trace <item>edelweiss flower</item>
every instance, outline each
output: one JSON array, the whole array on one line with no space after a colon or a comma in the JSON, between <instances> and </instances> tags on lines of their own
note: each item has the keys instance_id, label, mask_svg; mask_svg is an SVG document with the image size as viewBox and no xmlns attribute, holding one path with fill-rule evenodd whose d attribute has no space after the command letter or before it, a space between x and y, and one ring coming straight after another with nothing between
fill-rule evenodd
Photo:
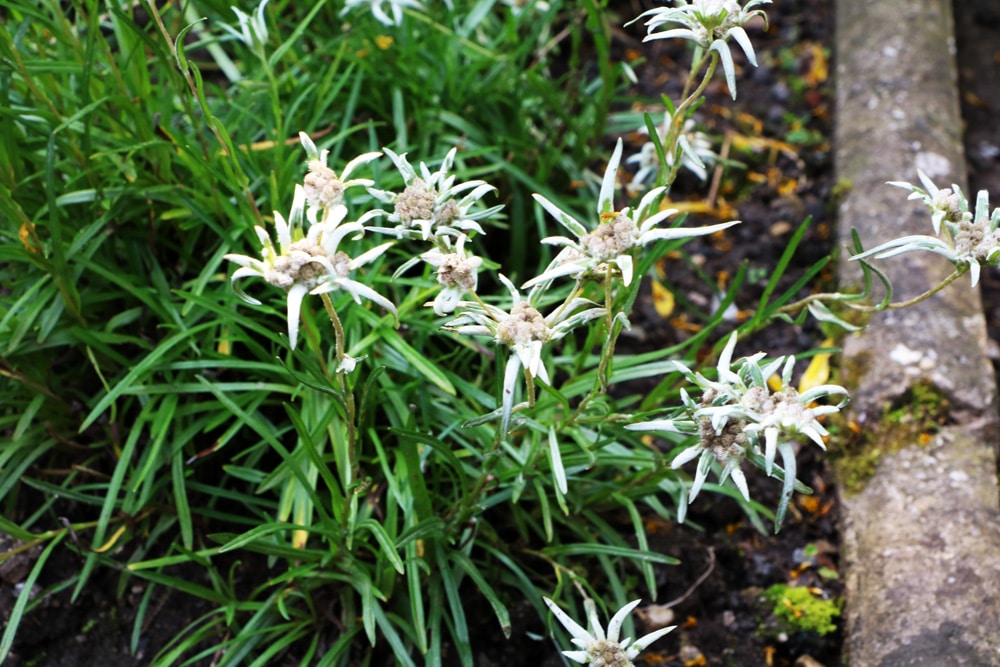
<instances>
[{"instance_id":1,"label":"edelweiss flower","mask_svg":"<svg viewBox=\"0 0 1000 667\"><path fill-rule=\"evenodd\" d=\"M311 225L307 235L303 233L302 224L304 215L305 195L303 188L297 184L292 209L289 216L290 224L276 211L275 222L278 244L277 249L268 233L262 226L255 229L262 247L262 259L236 254L228 254L223 257L241 266L234 272L231 281L238 296L252 305L260 305L260 301L248 295L238 287L237 280L248 277L260 277L270 284L285 290L287 294L287 316L290 345L294 350L297 340L301 303L307 293L316 294L337 290L348 291L358 304L363 296L395 314L396 310L392 303L368 286L350 279L349 274L355 269L372 261L385 252L392 242L380 245L353 259L338 249L340 242L349 234L363 235L365 220L372 215L368 214L355 222L342 223L347 213L346 207L334 206L324 222Z\"/></svg>"},{"instance_id":2,"label":"edelweiss flower","mask_svg":"<svg viewBox=\"0 0 1000 667\"><path fill-rule=\"evenodd\" d=\"M403 193L395 193L369 188L369 192L380 201L394 204L395 210L387 217L388 221L398 223L396 228L370 228L374 231L394 234L399 238L410 236L424 240L447 235L456 236L472 230L484 233L476 221L488 217L503 207L499 206L473 212L471 207L495 187L479 180L455 184L455 175L448 176L458 150L454 147L446 156L438 171L431 173L426 164L420 163L420 176L407 160L405 154L399 156L389 149L385 150L403 177L405 186ZM456 200L456 195L467 192L460 200Z\"/></svg>"},{"instance_id":3,"label":"edelweiss flower","mask_svg":"<svg viewBox=\"0 0 1000 667\"><path fill-rule=\"evenodd\" d=\"M698 442L677 455L671 465L676 469L697 458L698 465L688 500L694 500L706 480L713 461L721 463L723 468L719 475L720 485L730 476L745 499L749 501L749 491L740 464L746 458L771 476L776 454L781 453L785 483L775 522L781 523L794 487L796 466L794 444L805 437L826 449L822 438L828 434L817 418L840 410L846 403L847 390L840 386L830 384L818 386L800 394L791 385L794 357L781 357L767 361L764 352L732 362L732 356L738 336L734 331L721 354L717 366L718 379L713 381L677 362L676 368L703 392L698 402L694 400L682 389L683 406L677 418L647 421L625 426L631 431L662 431L698 436ZM766 381L782 367L782 389L773 392ZM813 405L818 399L839 394L846 398L838 405Z\"/></svg>"},{"instance_id":4,"label":"edelweiss flower","mask_svg":"<svg viewBox=\"0 0 1000 667\"><path fill-rule=\"evenodd\" d=\"M547 316L543 316L530 300L524 300L514 285L504 275L498 274L499 279L508 289L512 298L512 305L509 311L481 302L459 302L461 309L458 317L444 326L449 329L461 334L493 336L494 341L512 350L505 369L502 402L502 430L506 432L513 409L513 402L518 371L523 367L531 382L536 378L547 384L551 384L542 359L542 351L545 344L563 337L580 324L605 315L605 310L587 299L577 298L561 305ZM596 306L582 310L586 306Z\"/></svg>"},{"instance_id":5,"label":"edelweiss flower","mask_svg":"<svg viewBox=\"0 0 1000 667\"><path fill-rule=\"evenodd\" d=\"M469 255L464 247L469 238L464 234L460 236L452 252L444 252L450 249L450 237L443 238L444 250L437 248L424 253L420 256L425 262L437 268L437 281L443 286L433 303L434 312L438 315L445 315L454 311L460 300L467 292L475 293L478 286L478 270L483 261L480 257Z\"/></svg>"},{"instance_id":6,"label":"edelweiss flower","mask_svg":"<svg viewBox=\"0 0 1000 667\"><path fill-rule=\"evenodd\" d=\"M312 223L324 218L327 212L343 203L345 190L350 187L359 186L369 187L375 183L372 179L348 179L357 167L367 163L381 156L381 152L371 152L363 154L349 161L339 176L327 164L329 152L326 148L320 151L310 137L304 132L299 132L300 143L307 152L309 173L304 177L304 188L306 200L308 204L307 216Z\"/></svg>"},{"instance_id":7,"label":"edelweiss flower","mask_svg":"<svg viewBox=\"0 0 1000 667\"><path fill-rule=\"evenodd\" d=\"M537 14L541 14L549 11L550 7L549 3L544 0L502 0L502 3L509 7L512 15L519 18L525 10L530 8Z\"/></svg>"},{"instance_id":8,"label":"edelweiss flower","mask_svg":"<svg viewBox=\"0 0 1000 667\"><path fill-rule=\"evenodd\" d=\"M664 191L664 187L655 188L644 196L635 210L627 208L617 212L613 211L614 188L623 146L620 138L605 172L599 196L597 210L599 222L593 231L539 194L532 195L554 218L577 238L558 236L542 239L543 243L565 246L543 273L525 283L526 288L564 276L580 277L592 273L603 273L609 264L615 266L621 274L625 285L629 285L632 279L635 250L654 241L685 238L711 234L739 223L734 221L698 228L656 228L657 224L676 213L675 208L649 214L654 202Z\"/></svg>"},{"instance_id":9,"label":"edelweiss flower","mask_svg":"<svg viewBox=\"0 0 1000 667\"><path fill-rule=\"evenodd\" d=\"M622 607L611 619L605 632L597 616L596 607L592 600L586 599L584 604L588 615L589 631L577 623L571 618L549 598L543 596L543 601L561 623L572 636L572 642L583 650L573 651L562 651L564 656L581 664L590 664L601 667L633 667L633 660L646 648L655 641L673 630L676 626L659 629L640 638L633 643L631 638L619 639L621 627L626 618L641 601L636 599Z\"/></svg>"},{"instance_id":10,"label":"edelweiss flower","mask_svg":"<svg viewBox=\"0 0 1000 667\"><path fill-rule=\"evenodd\" d=\"M918 176L926 191L907 182L892 181L887 184L906 189L911 191L910 200L920 199L930 209L932 216L932 224L935 234L940 234L941 223L946 220L953 223L958 223L964 220L972 220L972 215L968 209L968 203L960 187L954 184L949 188L939 189L922 170L917 169Z\"/></svg>"},{"instance_id":11,"label":"edelweiss flower","mask_svg":"<svg viewBox=\"0 0 1000 667\"><path fill-rule=\"evenodd\" d=\"M927 191L905 182L890 182L889 184L908 189L913 192L908 199L921 199L930 209L935 233L939 233L942 222L948 232L945 238L917 235L902 237L885 243L851 257L851 260L882 259L917 250L925 250L945 256L960 271L968 270L973 288L978 284L982 267L1000 267L1000 208L994 209L992 216L989 211L989 194L985 189L978 192L974 216L968 209L968 203L958 186L953 184L954 190L936 188L923 172L918 170L918 174Z\"/></svg>"},{"instance_id":12,"label":"edelweiss flower","mask_svg":"<svg viewBox=\"0 0 1000 667\"><path fill-rule=\"evenodd\" d=\"M236 14L239 25L239 31L226 24L222 24L223 29L241 41L248 47L258 52L268 40L268 31L264 15L265 8L270 0L262 0L255 11L253 16L247 14L235 7L231 7L232 11Z\"/></svg>"},{"instance_id":13,"label":"edelweiss flower","mask_svg":"<svg viewBox=\"0 0 1000 667\"><path fill-rule=\"evenodd\" d=\"M711 141L707 135L695 129L695 121L687 118L678 137L677 144L679 151L680 164L702 180L707 178L707 165L712 165L719 157L713 150ZM625 163L638 163L638 170L629 185L629 190L638 191L649 181L655 178L660 169L659 159L654 142L649 141L642 146L639 152L627 158ZM671 112L665 111L663 123L656 128L661 144L665 142L670 130L673 118ZM671 151L665 145L667 166L673 166L677 158L677 154ZM648 135L648 129L643 127L639 131Z\"/></svg>"},{"instance_id":14,"label":"edelweiss flower","mask_svg":"<svg viewBox=\"0 0 1000 667\"><path fill-rule=\"evenodd\" d=\"M385 26L402 26L404 8L409 7L417 9L423 9L423 5L415 0L346 0L345 6L339 15L344 16L352 7L359 6L368 5L373 17ZM383 8L384 2L388 2L390 8L393 16L391 17L387 14Z\"/></svg>"},{"instance_id":15,"label":"edelweiss flower","mask_svg":"<svg viewBox=\"0 0 1000 667\"><path fill-rule=\"evenodd\" d=\"M703 49L717 52L721 59L727 84L734 99L736 98L735 69L728 42L731 37L739 44L751 65L757 66L756 56L751 42L743 26L756 16L761 16L767 26L767 17L763 9L750 9L758 5L770 4L772 0L749 0L743 8L737 0L693 0L689 3L685 0L675 0L680 6L670 8L660 7L648 10L634 20L639 20L647 16L647 37L643 40L678 38L690 40ZM654 32L665 24L676 24L684 27Z\"/></svg>"}]
</instances>

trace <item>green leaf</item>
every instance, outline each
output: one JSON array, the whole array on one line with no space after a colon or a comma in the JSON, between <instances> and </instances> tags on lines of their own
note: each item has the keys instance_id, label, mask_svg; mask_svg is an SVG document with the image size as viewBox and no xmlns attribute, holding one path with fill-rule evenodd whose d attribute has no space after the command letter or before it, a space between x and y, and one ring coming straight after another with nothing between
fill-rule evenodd
<instances>
[{"instance_id":1,"label":"green leaf","mask_svg":"<svg viewBox=\"0 0 1000 667\"><path fill-rule=\"evenodd\" d=\"M484 576L466 554L456 550L450 554L450 560L471 578L474 583L490 604L499 622L504 636L509 639L511 635L512 628L508 610L499 598Z\"/></svg>"},{"instance_id":2,"label":"green leaf","mask_svg":"<svg viewBox=\"0 0 1000 667\"><path fill-rule=\"evenodd\" d=\"M435 365L423 355L403 340L395 330L386 328L381 333L386 343L397 352L424 377L451 396L456 396L456 390L445 374Z\"/></svg>"},{"instance_id":3,"label":"green leaf","mask_svg":"<svg viewBox=\"0 0 1000 667\"><path fill-rule=\"evenodd\" d=\"M35 583L52 553L66 535L66 532L60 532L49 543L39 556L21 589L6 621L6 627L0 640L0 663L4 662L8 656L28 603L33 596Z\"/></svg>"}]
</instances>

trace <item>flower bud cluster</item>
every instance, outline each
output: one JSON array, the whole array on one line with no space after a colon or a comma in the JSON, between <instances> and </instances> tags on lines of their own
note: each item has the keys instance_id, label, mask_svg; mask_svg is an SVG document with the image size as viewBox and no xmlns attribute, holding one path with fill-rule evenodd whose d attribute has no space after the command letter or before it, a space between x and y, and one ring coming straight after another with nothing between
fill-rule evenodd
<instances>
[{"instance_id":1,"label":"flower bud cluster","mask_svg":"<svg viewBox=\"0 0 1000 667\"><path fill-rule=\"evenodd\" d=\"M923 188L907 182L890 182L889 184L912 191L909 199L921 200L929 208L933 228L936 236L916 235L895 239L853 256L852 260L880 259L894 256L917 250L923 250L942 255L954 264L958 275L968 270L973 288L977 285L983 267L1000 267L1000 208L989 211L989 193L985 189L978 193L974 212L970 211L968 201L957 184L940 190L924 172L918 169L918 175Z\"/></svg>"},{"instance_id":2,"label":"flower bud cluster","mask_svg":"<svg viewBox=\"0 0 1000 667\"><path fill-rule=\"evenodd\" d=\"M794 359L781 357L768 360L762 352L733 362L732 357L737 338L734 332L723 350L717 366L717 379L712 380L677 363L678 370L703 393L697 402L682 389L683 407L673 418L634 423L625 428L638 431L661 431L697 436L697 442L681 451L673 460L672 467L677 468L697 458L698 465L689 496L692 501L702 488L713 461L723 466L718 474L720 484L731 478L745 499L749 500L749 491L741 465L744 458L770 476L774 474L776 454L782 456L784 487L777 520L779 524L794 486L795 476L795 445L807 439L825 448L823 437L828 433L819 421L821 416L839 411L846 403L847 390L837 385L821 385L799 394L791 385ZM845 398L839 405L815 405L816 400L839 394ZM773 390L767 381L780 370L781 389Z\"/></svg>"},{"instance_id":3,"label":"flower bud cluster","mask_svg":"<svg viewBox=\"0 0 1000 667\"><path fill-rule=\"evenodd\" d=\"M296 346L302 301L307 294L322 294L334 291L346 291L358 304L364 297L396 315L394 304L367 285L351 278L352 271L379 258L392 243L384 243L352 256L339 247L348 237L355 241L364 235L366 221L381 214L381 211L369 211L353 222L345 222L349 209L343 204L345 192L350 187L372 185L371 179L349 179L354 169L380 156L377 152L363 154L347 164L340 175L327 165L328 150L319 151L308 135L300 132L300 140L308 155L308 172L301 183L296 185L292 208L287 222L280 213L275 212L276 244L263 226L255 228L261 247L261 258L228 253L224 258L241 266L231 277L238 295L253 304L260 304L258 300L246 294L235 285L241 278L258 277L286 292L288 336L291 347ZM353 368L353 363L345 364L346 359L341 359L341 369Z\"/></svg>"},{"instance_id":4,"label":"flower bud cluster","mask_svg":"<svg viewBox=\"0 0 1000 667\"><path fill-rule=\"evenodd\" d=\"M641 600L635 600L627 604L615 613L608 624L606 632L597 616L596 606L591 598L586 598L584 604L588 619L587 629L576 622L549 598L543 596L543 601L550 610L572 637L572 641L581 650L563 651L563 655L569 659L581 664L589 664L595 667L634 667L634 660L642 651L656 640L672 631L676 626L660 628L632 642L631 638L619 639L622 624Z\"/></svg>"},{"instance_id":5,"label":"flower bud cluster","mask_svg":"<svg viewBox=\"0 0 1000 667\"><path fill-rule=\"evenodd\" d=\"M717 53L722 63L727 84L734 99L736 95L735 78L735 67L728 43L731 38L740 45L750 64L757 66L755 52L744 27L755 17L760 17L766 26L767 17L763 9L752 9L759 5L770 4L771 0L748 0L744 6L734 0L677 0L677 7L658 7L644 12L636 20L646 19L647 37L643 40L676 38L689 40L705 51ZM664 26L675 26L665 30L658 30Z\"/></svg>"},{"instance_id":6,"label":"flower bud cluster","mask_svg":"<svg viewBox=\"0 0 1000 667\"><path fill-rule=\"evenodd\" d=\"M708 178L707 168L718 160L719 156L714 151L711 139L704 133L697 130L695 121L689 118L685 120L677 135L676 142L679 153L680 166L695 174L702 182ZM626 158L626 164L632 163L637 164L638 169L629 185L629 189L636 192L640 191L646 184L655 179L661 168L656 146L651 140L642 145L639 152ZM656 129L660 144L665 148L664 155L668 168L673 167L677 159L678 151L666 149L665 145L668 139L674 120L673 114L666 110L664 120ZM648 134L648 128L642 127L639 132Z\"/></svg>"}]
</instances>

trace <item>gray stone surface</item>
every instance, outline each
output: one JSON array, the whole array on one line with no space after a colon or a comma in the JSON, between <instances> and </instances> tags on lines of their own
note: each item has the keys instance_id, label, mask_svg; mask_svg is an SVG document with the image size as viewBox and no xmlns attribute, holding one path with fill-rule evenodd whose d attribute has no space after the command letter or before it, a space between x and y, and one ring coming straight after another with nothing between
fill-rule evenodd
<instances>
[{"instance_id":1,"label":"gray stone surface","mask_svg":"<svg viewBox=\"0 0 1000 667\"><path fill-rule=\"evenodd\" d=\"M914 308L875 315L864 333L845 339L843 364L854 403L851 415L862 428L876 432L885 407L898 400L917 382L931 382L950 398L952 424L943 428L929 444L909 443L881 459L875 475L859 495L842 498L847 606L846 654L852 667L891 667L909 665L1000 665L1000 498L997 487L996 452L998 429L994 376L986 354L986 331L978 292L969 289L967 275L938 295ZM846 242L855 227L867 247L907 234L933 234L928 214L918 202L907 201L907 191L884 185L888 180L916 181L919 166L940 185L965 184L955 66L951 6L949 0L837 0L837 119L835 135L837 176L853 186L840 208L840 236ZM920 294L951 272L951 264L930 253L913 253L879 263L894 280L897 301ZM842 283L856 286L859 273L855 264L841 262Z\"/></svg>"}]
</instances>

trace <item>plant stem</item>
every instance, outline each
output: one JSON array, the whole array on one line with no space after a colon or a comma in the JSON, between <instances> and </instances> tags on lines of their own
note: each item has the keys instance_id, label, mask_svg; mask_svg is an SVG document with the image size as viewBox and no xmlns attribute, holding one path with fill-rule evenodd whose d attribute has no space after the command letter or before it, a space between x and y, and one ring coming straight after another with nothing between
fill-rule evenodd
<instances>
[{"instance_id":1,"label":"plant stem","mask_svg":"<svg viewBox=\"0 0 1000 667\"><path fill-rule=\"evenodd\" d=\"M794 315L810 304L827 300L841 302L853 309L863 312L877 312L907 308L922 302L938 293L969 270L963 266L955 269L952 273L938 284L919 295L907 300L890 304L874 306L850 302L861 298L865 295L848 295L841 293L822 293L810 295L790 304L781 307L775 312Z\"/></svg>"},{"instance_id":2,"label":"plant stem","mask_svg":"<svg viewBox=\"0 0 1000 667\"><path fill-rule=\"evenodd\" d=\"M343 363L348 357L345 350L345 335L341 321L333 305L329 293L321 293L321 298L333 326L335 334L335 352L337 360L337 367L334 372L334 380L343 399L348 433L348 447L350 468L352 472L352 482L357 476L356 429L355 421L356 417L355 398L345 378L346 373L342 369Z\"/></svg>"},{"instance_id":3,"label":"plant stem","mask_svg":"<svg viewBox=\"0 0 1000 667\"><path fill-rule=\"evenodd\" d=\"M700 99L716 70L719 56L714 52L709 52L697 60L692 66L692 73L685 87L683 102L676 108L671 120L671 125L663 145L666 156L674 157L676 153L676 145L679 139L688 110L692 105ZM680 161L675 159L667 168L666 173L665 184L672 185L680 168ZM705 58L709 59L708 66L698 86L688 96L687 92L694 77L704 64Z\"/></svg>"}]
</instances>

